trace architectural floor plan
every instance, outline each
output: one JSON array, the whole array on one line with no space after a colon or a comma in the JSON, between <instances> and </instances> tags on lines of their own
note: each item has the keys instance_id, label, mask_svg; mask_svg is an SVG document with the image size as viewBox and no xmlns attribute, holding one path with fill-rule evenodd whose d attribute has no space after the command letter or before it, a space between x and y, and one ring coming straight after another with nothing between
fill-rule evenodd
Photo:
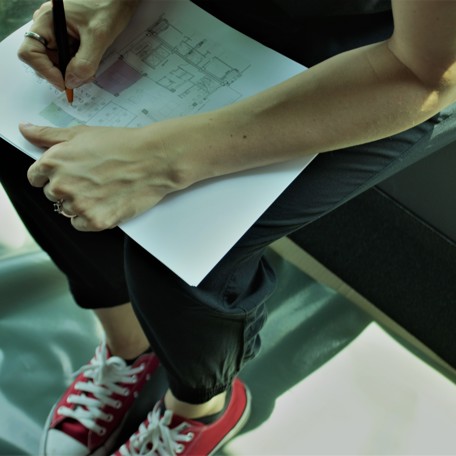
<instances>
[{"instance_id":1,"label":"architectural floor plan","mask_svg":"<svg viewBox=\"0 0 456 456\"><path fill-rule=\"evenodd\" d=\"M114 51L106 56L104 68L98 75L94 83L76 90L74 105L69 107L64 96L60 96L42 111L41 115L52 123L62 127L80 124L114 126L142 126L155 121L195 113L221 105L226 105L240 99L244 94L235 85L249 69L250 63L237 54L230 52L218 43L199 33L186 27L185 32L164 13L155 21L118 52Z\"/></svg>"}]
</instances>

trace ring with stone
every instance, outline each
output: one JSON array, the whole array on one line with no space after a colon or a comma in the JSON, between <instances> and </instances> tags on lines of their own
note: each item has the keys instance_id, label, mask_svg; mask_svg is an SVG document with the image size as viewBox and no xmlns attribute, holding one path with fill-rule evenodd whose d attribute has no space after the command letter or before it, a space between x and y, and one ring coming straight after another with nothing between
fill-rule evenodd
<instances>
[{"instance_id":1,"label":"ring with stone","mask_svg":"<svg viewBox=\"0 0 456 456\"><path fill-rule=\"evenodd\" d=\"M65 212L63 208L63 204L64 200L62 199L60 199L53 203L54 211L55 212L59 213L58 214L68 218L73 218L77 216L75 215L71 215Z\"/></svg>"}]
</instances>

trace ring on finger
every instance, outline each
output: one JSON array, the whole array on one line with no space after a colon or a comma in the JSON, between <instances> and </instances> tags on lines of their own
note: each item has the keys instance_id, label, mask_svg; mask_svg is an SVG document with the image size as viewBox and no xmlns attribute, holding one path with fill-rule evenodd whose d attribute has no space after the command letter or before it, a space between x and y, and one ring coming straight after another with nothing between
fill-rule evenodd
<instances>
[{"instance_id":1,"label":"ring on finger","mask_svg":"<svg viewBox=\"0 0 456 456\"><path fill-rule=\"evenodd\" d=\"M30 31L26 31L24 34L25 37L33 39L39 42L44 45L45 48L49 47L48 46L48 40L42 36L37 33Z\"/></svg>"},{"instance_id":2,"label":"ring on finger","mask_svg":"<svg viewBox=\"0 0 456 456\"><path fill-rule=\"evenodd\" d=\"M77 217L77 215L74 215L66 213L63 208L63 204L64 200L62 199L60 199L53 203L54 211L55 213L56 211L59 215L63 215L64 217L71 218Z\"/></svg>"}]
</instances>

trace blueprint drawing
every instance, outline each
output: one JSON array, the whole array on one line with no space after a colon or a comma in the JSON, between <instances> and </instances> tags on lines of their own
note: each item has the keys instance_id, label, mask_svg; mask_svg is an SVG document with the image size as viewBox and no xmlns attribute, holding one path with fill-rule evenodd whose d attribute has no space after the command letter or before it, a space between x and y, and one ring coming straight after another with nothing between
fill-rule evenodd
<instances>
[{"instance_id":1,"label":"blueprint drawing","mask_svg":"<svg viewBox=\"0 0 456 456\"><path fill-rule=\"evenodd\" d=\"M68 105L64 96L59 96L39 114L57 126L64 127L81 124L104 126L139 127L169 118L196 113L222 105L231 104L244 96L235 84L249 71L250 63L237 54L230 52L218 43L201 34L186 27L185 31L173 20L162 14L159 18L124 46L120 52L116 51L107 54L102 70L97 76L95 82L77 89L73 106Z\"/></svg>"}]
</instances>

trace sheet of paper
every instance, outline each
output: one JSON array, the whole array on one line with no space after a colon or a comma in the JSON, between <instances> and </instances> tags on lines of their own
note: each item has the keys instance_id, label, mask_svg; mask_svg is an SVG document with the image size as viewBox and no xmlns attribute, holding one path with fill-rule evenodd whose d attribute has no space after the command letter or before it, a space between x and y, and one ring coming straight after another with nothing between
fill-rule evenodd
<instances>
[{"instance_id":1,"label":"sheet of paper","mask_svg":"<svg viewBox=\"0 0 456 456\"><path fill-rule=\"evenodd\" d=\"M0 103L2 107L0 122L0 136L36 160L44 152L29 144L19 133L17 125L22 121L43 125L66 127L80 124L135 127L172 117L201 112L223 106L260 91L306 69L302 66L261 45L220 22L187 0L153 2L145 0L128 28L116 41L106 55L98 73L96 82L75 91L74 106L69 106L64 96L36 76L33 71L17 59L16 53L28 24L0 43L0 58L2 62ZM208 181L169 196L148 212L122 225L124 231L189 284L197 285L254 222L312 159L307 157L296 161L255 170Z\"/></svg>"}]
</instances>

